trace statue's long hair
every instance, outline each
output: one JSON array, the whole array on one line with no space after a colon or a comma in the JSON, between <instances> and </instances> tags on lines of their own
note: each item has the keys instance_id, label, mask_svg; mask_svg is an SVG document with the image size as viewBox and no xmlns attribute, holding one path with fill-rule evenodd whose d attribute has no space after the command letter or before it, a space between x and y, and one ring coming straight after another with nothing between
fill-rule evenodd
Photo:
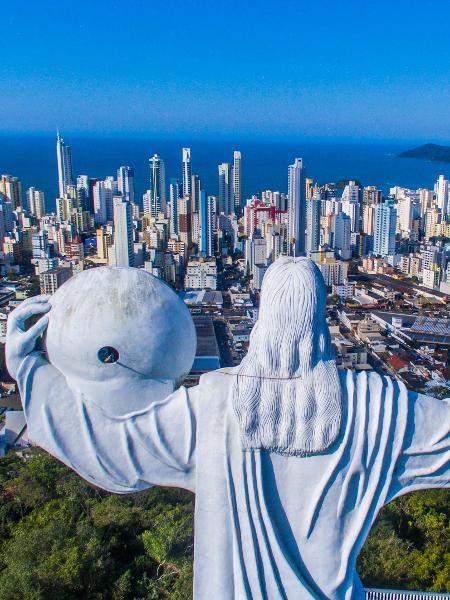
<instances>
[{"instance_id":1,"label":"statue's long hair","mask_svg":"<svg viewBox=\"0 0 450 600\"><path fill-rule=\"evenodd\" d=\"M330 336L325 317L326 290L321 273L313 262L304 258L281 257L269 268L263 282L259 318L252 332L248 353L240 365L233 389L233 406L240 425L243 446L247 449L253 448L268 449L281 453L298 455L322 452L331 446L339 433L342 409L340 384L332 349Z\"/></svg>"}]
</instances>

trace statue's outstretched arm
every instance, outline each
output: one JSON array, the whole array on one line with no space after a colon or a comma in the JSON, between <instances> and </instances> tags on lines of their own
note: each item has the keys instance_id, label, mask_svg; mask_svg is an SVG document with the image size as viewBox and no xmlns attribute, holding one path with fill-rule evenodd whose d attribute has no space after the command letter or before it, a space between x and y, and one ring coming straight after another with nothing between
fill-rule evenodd
<instances>
[{"instance_id":1,"label":"statue's outstretched arm","mask_svg":"<svg viewBox=\"0 0 450 600\"><path fill-rule=\"evenodd\" d=\"M61 372L50 364L42 353L34 351L36 341L45 329L48 317L44 316L29 329L25 330L25 322L32 316L46 313L49 309L46 297L38 297L26 301L11 313L8 325L7 348L7 364L11 375L17 379L24 407L30 439L66 464L90 482L109 491L124 493L145 489L154 484L182 487L195 491L195 411L197 390L179 389L164 400L151 403L151 387L149 387L149 408L119 417L112 417L82 395L71 390Z\"/></svg>"},{"instance_id":2,"label":"statue's outstretched arm","mask_svg":"<svg viewBox=\"0 0 450 600\"><path fill-rule=\"evenodd\" d=\"M409 392L408 420L402 452L398 460L395 470L388 501L395 497L411 491L430 488L450 487L450 399L442 400L419 394Z\"/></svg>"}]
</instances>

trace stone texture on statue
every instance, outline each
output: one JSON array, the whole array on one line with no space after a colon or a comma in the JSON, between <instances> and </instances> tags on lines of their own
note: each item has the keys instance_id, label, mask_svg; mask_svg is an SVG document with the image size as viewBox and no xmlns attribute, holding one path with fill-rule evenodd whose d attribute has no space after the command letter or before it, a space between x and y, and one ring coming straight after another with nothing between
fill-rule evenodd
<instances>
[{"instance_id":1,"label":"stone texture on statue","mask_svg":"<svg viewBox=\"0 0 450 600\"><path fill-rule=\"evenodd\" d=\"M155 399L154 379L139 388L139 409L131 413L119 408L108 410L108 379L87 395L44 355L33 351L31 341L45 328L47 316L29 333L23 331L23 316L49 310L45 297L17 309L8 326L7 361L18 380L31 438L95 485L117 493L135 492L156 484L183 487L196 493L195 522L194 596L197 600L266 599L275 600L332 599L347 600L363 597L363 588L356 572L356 557L380 508L395 497L412 490L450 485L450 403L408 392L402 383L379 375L335 370L325 318L325 287L319 270L309 260L283 257L269 268L263 283L259 320L252 334L248 354L239 367L215 371L202 377L197 387L177 390L164 399ZM110 320L119 341L128 334L121 320ZM173 312L172 324L178 331L177 344L184 345L182 322ZM167 314L162 303L152 317L163 319ZM86 302L93 300L95 289L85 290ZM128 403L135 390L130 387L122 403ZM142 345L154 343L146 332ZM132 279L134 271L129 269L123 277Z\"/></svg>"},{"instance_id":2,"label":"stone texture on statue","mask_svg":"<svg viewBox=\"0 0 450 600\"><path fill-rule=\"evenodd\" d=\"M151 383L153 400L162 399L169 395L190 370L195 356L196 342L195 329L188 309L168 285L143 270L122 268L101 267L85 271L67 281L49 300L52 307L44 342L49 362L61 372L72 389L82 392L91 400L100 404L111 414L123 414L147 406Z\"/></svg>"},{"instance_id":3,"label":"stone texture on statue","mask_svg":"<svg viewBox=\"0 0 450 600\"><path fill-rule=\"evenodd\" d=\"M263 291L264 300L261 304L259 318L251 334L251 342L248 353L242 362L233 392L234 407L241 426L243 446L247 449L262 448L285 454L299 455L322 452L332 445L338 435L341 423L342 403L337 369L332 350L328 326L324 318L326 306L326 291L322 281L317 276L317 269L311 261L299 259L302 269L292 269L292 260L282 259L277 262L277 268L266 273Z\"/></svg>"}]
</instances>

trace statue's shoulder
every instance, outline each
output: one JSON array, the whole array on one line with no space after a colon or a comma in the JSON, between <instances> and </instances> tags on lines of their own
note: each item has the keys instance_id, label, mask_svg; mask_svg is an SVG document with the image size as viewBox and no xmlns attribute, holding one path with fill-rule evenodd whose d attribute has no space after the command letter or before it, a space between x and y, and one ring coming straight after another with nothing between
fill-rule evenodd
<instances>
[{"instance_id":1,"label":"statue's shoulder","mask_svg":"<svg viewBox=\"0 0 450 600\"><path fill-rule=\"evenodd\" d=\"M238 372L238 367L225 367L225 368L214 370L216 371L211 371L202 375L199 382L202 387L211 386L211 385L218 386L228 389L234 382Z\"/></svg>"},{"instance_id":2,"label":"statue's shoulder","mask_svg":"<svg viewBox=\"0 0 450 600\"><path fill-rule=\"evenodd\" d=\"M200 378L197 390L200 405L203 407L208 406L208 415L213 410L223 410L229 403L229 399L236 379L236 375L232 368L223 368L203 374Z\"/></svg>"},{"instance_id":3,"label":"statue's shoulder","mask_svg":"<svg viewBox=\"0 0 450 600\"><path fill-rule=\"evenodd\" d=\"M371 394L380 394L385 395L386 391L394 386L403 395L407 390L405 384L400 380L394 379L388 375L381 374L373 370L369 371L360 371L358 372L352 369L345 370L340 370L339 373L342 389L353 389L356 391L359 389L369 388Z\"/></svg>"},{"instance_id":4,"label":"statue's shoulder","mask_svg":"<svg viewBox=\"0 0 450 600\"><path fill-rule=\"evenodd\" d=\"M393 383L405 385L400 381L394 379L388 375L378 373L377 371L372 370L356 371L353 369L343 370L341 377L341 381L344 382L352 381L356 384L362 384L366 383L370 386L384 386L393 384Z\"/></svg>"},{"instance_id":5,"label":"statue's shoulder","mask_svg":"<svg viewBox=\"0 0 450 600\"><path fill-rule=\"evenodd\" d=\"M354 390L355 396L360 398L365 397L367 402L377 407L380 403L385 405L394 403L399 406L403 406L407 410L409 393L403 381L393 378L388 375L373 371L363 371L359 372L351 371L347 376L347 389L350 389L349 383L352 382L352 389Z\"/></svg>"}]
</instances>

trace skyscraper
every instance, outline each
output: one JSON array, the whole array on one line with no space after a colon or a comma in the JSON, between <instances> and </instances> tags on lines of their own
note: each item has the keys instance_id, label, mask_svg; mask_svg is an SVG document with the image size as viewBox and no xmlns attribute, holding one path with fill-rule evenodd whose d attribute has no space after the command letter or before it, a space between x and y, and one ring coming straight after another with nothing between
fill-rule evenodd
<instances>
[{"instance_id":1,"label":"skyscraper","mask_svg":"<svg viewBox=\"0 0 450 600\"><path fill-rule=\"evenodd\" d=\"M27 199L28 209L29 213L36 217L37 219L41 219L45 214L45 207L44 192L36 189L34 187L30 187L27 191Z\"/></svg>"},{"instance_id":2,"label":"skyscraper","mask_svg":"<svg viewBox=\"0 0 450 600\"><path fill-rule=\"evenodd\" d=\"M307 201L307 220L306 249L307 253L318 252L320 245L320 229L321 203L320 194Z\"/></svg>"},{"instance_id":3,"label":"skyscraper","mask_svg":"<svg viewBox=\"0 0 450 600\"><path fill-rule=\"evenodd\" d=\"M215 196L208 196L207 199L207 256L214 256L216 251L216 232L217 228L218 206L218 198Z\"/></svg>"},{"instance_id":4,"label":"skyscraper","mask_svg":"<svg viewBox=\"0 0 450 600\"><path fill-rule=\"evenodd\" d=\"M437 205L441 210L444 217L446 216L449 211L449 181L444 178L444 175L440 175L436 184Z\"/></svg>"},{"instance_id":5,"label":"skyscraper","mask_svg":"<svg viewBox=\"0 0 450 600\"><path fill-rule=\"evenodd\" d=\"M203 190L201 190L199 196L199 243L198 248L199 252L207 254L208 246L208 202L206 192Z\"/></svg>"},{"instance_id":6,"label":"skyscraper","mask_svg":"<svg viewBox=\"0 0 450 600\"><path fill-rule=\"evenodd\" d=\"M105 196L106 202L106 209L107 221L113 221L114 216L113 203L113 199L117 194L118 190L117 189L117 181L111 176L107 176L104 181Z\"/></svg>"},{"instance_id":7,"label":"skyscraper","mask_svg":"<svg viewBox=\"0 0 450 600\"><path fill-rule=\"evenodd\" d=\"M182 198L179 198L177 203L178 223L178 231L179 239L185 243L187 247L191 244L192 240L192 233L191 210L191 199L188 195Z\"/></svg>"},{"instance_id":8,"label":"skyscraper","mask_svg":"<svg viewBox=\"0 0 450 600\"><path fill-rule=\"evenodd\" d=\"M191 178L191 198L192 202L191 204L192 212L198 212L199 208L199 197L200 193L201 183L199 175L194 174Z\"/></svg>"},{"instance_id":9,"label":"skyscraper","mask_svg":"<svg viewBox=\"0 0 450 600\"><path fill-rule=\"evenodd\" d=\"M178 235L178 200L181 196L182 189L178 178L171 178L169 187L170 203L170 235Z\"/></svg>"},{"instance_id":10,"label":"skyscraper","mask_svg":"<svg viewBox=\"0 0 450 600\"><path fill-rule=\"evenodd\" d=\"M50 247L48 243L48 235L47 231L42 230L32 235L32 255L34 259L46 258L50 258Z\"/></svg>"},{"instance_id":11,"label":"skyscraper","mask_svg":"<svg viewBox=\"0 0 450 600\"><path fill-rule=\"evenodd\" d=\"M351 232L360 232L360 200L359 202L360 191L359 186L353 181L349 181L344 190L341 201L342 201L342 212L348 215L351 220Z\"/></svg>"},{"instance_id":12,"label":"skyscraper","mask_svg":"<svg viewBox=\"0 0 450 600\"><path fill-rule=\"evenodd\" d=\"M59 190L59 197L63 198L66 193L68 185L73 185L72 164L71 147L65 143L62 137L61 137L57 131L57 142L56 146L57 154L58 174Z\"/></svg>"},{"instance_id":13,"label":"skyscraper","mask_svg":"<svg viewBox=\"0 0 450 600\"><path fill-rule=\"evenodd\" d=\"M306 199L308 200L314 197L314 183L313 179L309 178L305 178L305 191Z\"/></svg>"},{"instance_id":14,"label":"skyscraper","mask_svg":"<svg viewBox=\"0 0 450 600\"><path fill-rule=\"evenodd\" d=\"M397 212L395 208L387 204L379 204L375 206L374 219L374 238L373 251L375 255L386 256L395 254L395 239Z\"/></svg>"},{"instance_id":15,"label":"skyscraper","mask_svg":"<svg viewBox=\"0 0 450 600\"><path fill-rule=\"evenodd\" d=\"M121 166L117 171L117 189L128 202L134 202L134 169L128 166Z\"/></svg>"},{"instance_id":16,"label":"skyscraper","mask_svg":"<svg viewBox=\"0 0 450 600\"><path fill-rule=\"evenodd\" d=\"M95 186L98 181L98 178L89 178L89 185L88 206L85 208L88 210L92 213L94 212L93 195L93 191Z\"/></svg>"},{"instance_id":17,"label":"skyscraper","mask_svg":"<svg viewBox=\"0 0 450 600\"><path fill-rule=\"evenodd\" d=\"M410 238L412 232L413 226L413 219L415 215L416 210L415 205L415 197L407 195L398 200L397 205L399 227L402 238Z\"/></svg>"},{"instance_id":18,"label":"skyscraper","mask_svg":"<svg viewBox=\"0 0 450 600\"><path fill-rule=\"evenodd\" d=\"M149 161L150 171L150 210L153 217L157 216L159 212L165 212L166 208L165 181L165 170L164 161L155 153Z\"/></svg>"},{"instance_id":19,"label":"skyscraper","mask_svg":"<svg viewBox=\"0 0 450 600\"><path fill-rule=\"evenodd\" d=\"M76 185L79 207L87 211L91 211L92 209L90 195L90 186L89 177L86 175L78 175L76 181Z\"/></svg>"},{"instance_id":20,"label":"skyscraper","mask_svg":"<svg viewBox=\"0 0 450 600\"><path fill-rule=\"evenodd\" d=\"M295 256L304 255L305 251L306 208L305 191L305 177L302 158L296 158L293 164L288 166L288 231L290 252Z\"/></svg>"},{"instance_id":21,"label":"skyscraper","mask_svg":"<svg viewBox=\"0 0 450 600\"><path fill-rule=\"evenodd\" d=\"M1 231L2 231L1 236L4 237L7 232L12 232L14 225L13 212L12 203L4 194L0 192L0 209L2 222Z\"/></svg>"},{"instance_id":22,"label":"skyscraper","mask_svg":"<svg viewBox=\"0 0 450 600\"><path fill-rule=\"evenodd\" d=\"M334 239L334 248L341 259L347 260L351 258L351 219L346 213L340 213L335 216Z\"/></svg>"},{"instance_id":23,"label":"skyscraper","mask_svg":"<svg viewBox=\"0 0 450 600\"><path fill-rule=\"evenodd\" d=\"M190 198L192 189L191 187L192 183L191 179L192 175L191 170L190 148L182 148L182 177L183 193L183 197L189 196Z\"/></svg>"},{"instance_id":24,"label":"skyscraper","mask_svg":"<svg viewBox=\"0 0 450 600\"><path fill-rule=\"evenodd\" d=\"M7 230L5 222L5 217L3 209L3 200L4 196L0 194L0 244L3 244L7 233Z\"/></svg>"},{"instance_id":25,"label":"skyscraper","mask_svg":"<svg viewBox=\"0 0 450 600\"><path fill-rule=\"evenodd\" d=\"M20 180L16 177L7 174L1 175L0 184L0 191L11 203L13 212L22 205L22 195L21 184Z\"/></svg>"},{"instance_id":26,"label":"skyscraper","mask_svg":"<svg viewBox=\"0 0 450 600\"><path fill-rule=\"evenodd\" d=\"M130 202L120 197L114 197L114 244L115 266L122 267L134 266L133 227L131 206Z\"/></svg>"},{"instance_id":27,"label":"skyscraper","mask_svg":"<svg viewBox=\"0 0 450 600\"><path fill-rule=\"evenodd\" d=\"M219 213L223 213L227 215L230 215L233 209L233 201L232 166L228 163L223 163L218 166L219 182Z\"/></svg>"},{"instance_id":28,"label":"skyscraper","mask_svg":"<svg viewBox=\"0 0 450 600\"><path fill-rule=\"evenodd\" d=\"M241 151L234 151L233 158L233 185L234 207L234 211L236 216L240 217L241 207L241 200L242 202L241 193Z\"/></svg>"},{"instance_id":29,"label":"skyscraper","mask_svg":"<svg viewBox=\"0 0 450 600\"><path fill-rule=\"evenodd\" d=\"M373 236L374 213L375 209L375 205L371 204L365 204L363 207L363 221L362 230L366 235Z\"/></svg>"},{"instance_id":30,"label":"skyscraper","mask_svg":"<svg viewBox=\"0 0 450 600\"><path fill-rule=\"evenodd\" d=\"M382 202L382 191L374 186L366 186L363 190L363 205L373 205L378 204Z\"/></svg>"},{"instance_id":31,"label":"skyscraper","mask_svg":"<svg viewBox=\"0 0 450 600\"><path fill-rule=\"evenodd\" d=\"M94 186L93 191L93 198L94 220L96 226L103 225L107 223L107 192L104 181L97 181Z\"/></svg>"}]
</instances>

